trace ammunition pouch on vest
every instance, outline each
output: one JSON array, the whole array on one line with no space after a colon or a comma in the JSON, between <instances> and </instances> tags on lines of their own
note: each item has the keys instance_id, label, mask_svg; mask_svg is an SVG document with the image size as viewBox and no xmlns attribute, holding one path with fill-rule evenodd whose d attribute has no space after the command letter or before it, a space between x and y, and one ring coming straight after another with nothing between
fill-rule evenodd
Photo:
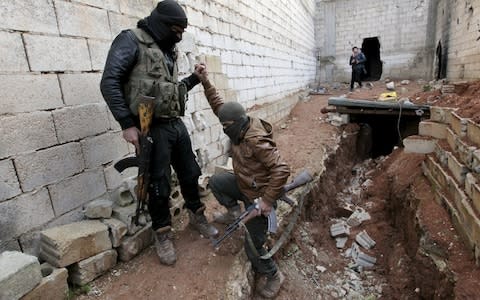
<instances>
[{"instance_id":1,"label":"ammunition pouch on vest","mask_svg":"<svg viewBox=\"0 0 480 300\"><path fill-rule=\"evenodd\" d=\"M139 51L136 64L130 74L128 81L125 86L124 91L125 97L131 111L134 115L138 115L138 100L140 95L150 96L155 97L155 117L160 117L167 118L183 116L185 111L185 105L188 95L186 85L182 82L178 82L178 68L175 61L172 75L168 68L165 57L163 52L149 35L141 29L137 28L130 30L135 36L138 42L139 47Z\"/></svg>"}]
</instances>

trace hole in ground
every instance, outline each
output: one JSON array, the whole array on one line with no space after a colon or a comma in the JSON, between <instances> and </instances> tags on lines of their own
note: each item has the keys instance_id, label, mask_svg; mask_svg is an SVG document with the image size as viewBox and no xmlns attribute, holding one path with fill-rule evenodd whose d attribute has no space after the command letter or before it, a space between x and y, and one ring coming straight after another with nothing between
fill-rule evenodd
<instances>
[{"instance_id":1,"label":"hole in ground","mask_svg":"<svg viewBox=\"0 0 480 300\"><path fill-rule=\"evenodd\" d=\"M401 157L394 161L401 151L397 150L390 157L365 160L359 163L355 151L356 138L347 138L340 146L335 155L326 160L324 173L315 183L307 195L301 222L297 226L292 236L291 243L282 249L280 265L290 280L286 287L288 295L296 295L299 300L317 296L339 298L355 298L416 299L447 298L452 297L454 284L449 276L439 271L428 255L420 257L418 249L425 236L419 227L417 217L418 199L412 196L412 181L421 174L420 166L424 156L417 156L410 158ZM351 227L346 246L342 249L337 249L335 240L330 236L330 226L345 216L345 205L363 207L372 217L357 227ZM372 250L362 249L364 253L375 257L377 261L374 268L359 270L348 266L353 261L346 256L346 249L350 248L355 239L356 234L365 229L377 244ZM397 164L393 175L386 172L393 163ZM403 172L401 178L397 180L396 172Z\"/></svg>"}]
</instances>

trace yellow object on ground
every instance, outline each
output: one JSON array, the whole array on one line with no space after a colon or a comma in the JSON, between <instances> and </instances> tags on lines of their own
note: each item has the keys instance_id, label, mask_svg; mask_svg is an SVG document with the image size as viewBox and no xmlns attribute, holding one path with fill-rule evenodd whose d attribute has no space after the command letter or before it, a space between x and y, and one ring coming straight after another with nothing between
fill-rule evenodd
<instances>
[{"instance_id":1,"label":"yellow object on ground","mask_svg":"<svg viewBox=\"0 0 480 300\"><path fill-rule=\"evenodd\" d=\"M397 99L397 94L394 90L393 92L388 92L380 94L378 100L383 101L396 101Z\"/></svg>"}]
</instances>

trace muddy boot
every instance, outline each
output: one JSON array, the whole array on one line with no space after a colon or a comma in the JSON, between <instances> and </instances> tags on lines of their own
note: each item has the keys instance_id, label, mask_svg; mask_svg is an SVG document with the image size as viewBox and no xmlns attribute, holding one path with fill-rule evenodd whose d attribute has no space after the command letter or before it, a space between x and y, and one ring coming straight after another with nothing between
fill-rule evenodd
<instances>
[{"instance_id":1,"label":"muddy boot","mask_svg":"<svg viewBox=\"0 0 480 300\"><path fill-rule=\"evenodd\" d=\"M157 229L155 233L155 245L156 251L161 263L165 265L173 265L176 261L176 254L174 246L170 236L171 230L171 226L168 226Z\"/></svg>"},{"instance_id":2,"label":"muddy boot","mask_svg":"<svg viewBox=\"0 0 480 300\"><path fill-rule=\"evenodd\" d=\"M259 290L260 295L264 297L265 298L274 298L278 293L283 283L285 278L283 274L279 271L278 271L272 276L267 277L265 284L266 285L261 286Z\"/></svg>"},{"instance_id":3,"label":"muddy boot","mask_svg":"<svg viewBox=\"0 0 480 300\"><path fill-rule=\"evenodd\" d=\"M189 217L190 221L190 225L198 231L199 231L199 233L208 238L217 236L219 232L218 231L213 225L209 224L204 214L205 207L204 206L200 208L194 213L190 210L188 210Z\"/></svg>"},{"instance_id":4,"label":"muddy boot","mask_svg":"<svg viewBox=\"0 0 480 300\"><path fill-rule=\"evenodd\" d=\"M226 213L214 212L213 217L215 222L228 225L234 222L241 214L241 209L239 205L229 208L227 208L227 212Z\"/></svg>"}]
</instances>

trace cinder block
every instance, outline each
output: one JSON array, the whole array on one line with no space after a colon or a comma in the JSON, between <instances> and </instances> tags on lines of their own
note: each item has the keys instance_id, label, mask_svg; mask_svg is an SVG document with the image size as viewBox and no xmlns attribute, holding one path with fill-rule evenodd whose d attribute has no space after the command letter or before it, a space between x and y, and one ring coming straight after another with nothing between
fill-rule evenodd
<instances>
[{"instance_id":1,"label":"cinder block","mask_svg":"<svg viewBox=\"0 0 480 300\"><path fill-rule=\"evenodd\" d=\"M441 141L437 141L436 143L435 152L435 156L439 162L442 166L447 167L447 152L442 145Z\"/></svg>"},{"instance_id":2,"label":"cinder block","mask_svg":"<svg viewBox=\"0 0 480 300\"><path fill-rule=\"evenodd\" d=\"M74 0L71 2L76 2L85 4L96 7L105 9L106 10L115 11L119 11L119 6L118 1L114 0Z\"/></svg>"},{"instance_id":3,"label":"cinder block","mask_svg":"<svg viewBox=\"0 0 480 300\"><path fill-rule=\"evenodd\" d=\"M424 138L417 136L412 136L408 137L403 140L404 150L407 153L420 153L425 154L434 152L435 148L435 145L436 141L432 139Z\"/></svg>"},{"instance_id":4,"label":"cinder block","mask_svg":"<svg viewBox=\"0 0 480 300\"><path fill-rule=\"evenodd\" d=\"M53 74L43 74L41 75L0 75L0 98L2 101L0 104L0 110L2 114L13 113L30 112L34 111L58 108L63 106L62 98L57 76Z\"/></svg>"},{"instance_id":5,"label":"cinder block","mask_svg":"<svg viewBox=\"0 0 480 300\"><path fill-rule=\"evenodd\" d=\"M477 146L480 147L480 126L471 120L468 120L467 125L467 138Z\"/></svg>"},{"instance_id":6,"label":"cinder block","mask_svg":"<svg viewBox=\"0 0 480 300\"><path fill-rule=\"evenodd\" d=\"M121 31L132 28L135 28L138 21L138 17L134 17L127 15L114 13L110 12L109 15L110 25L112 37L116 37ZM146 14L144 17L147 16ZM103 70L103 65L102 68Z\"/></svg>"},{"instance_id":7,"label":"cinder block","mask_svg":"<svg viewBox=\"0 0 480 300\"><path fill-rule=\"evenodd\" d=\"M222 64L220 56L208 55L206 57L205 55L206 64L208 71L213 74L216 73L222 73Z\"/></svg>"},{"instance_id":8,"label":"cinder block","mask_svg":"<svg viewBox=\"0 0 480 300\"><path fill-rule=\"evenodd\" d=\"M112 245L115 248L119 247L123 238L127 233L127 225L121 221L113 218L109 218L111 219L105 219L101 221L108 226L109 230L109 234Z\"/></svg>"},{"instance_id":9,"label":"cinder block","mask_svg":"<svg viewBox=\"0 0 480 300\"><path fill-rule=\"evenodd\" d=\"M9 240L0 240L0 253L7 251L16 251L20 252L22 251L20 247L20 245L16 239L13 239Z\"/></svg>"},{"instance_id":10,"label":"cinder block","mask_svg":"<svg viewBox=\"0 0 480 300\"><path fill-rule=\"evenodd\" d=\"M105 176L107 188L110 192L118 188L122 184L125 179L133 177L138 175L138 168L129 168L120 173L114 168L112 164L104 169Z\"/></svg>"},{"instance_id":11,"label":"cinder block","mask_svg":"<svg viewBox=\"0 0 480 300\"><path fill-rule=\"evenodd\" d=\"M451 117L449 121L451 127L456 134L461 137L465 137L467 132L467 119L460 117L457 113L453 112L452 111L451 116Z\"/></svg>"},{"instance_id":12,"label":"cinder block","mask_svg":"<svg viewBox=\"0 0 480 300\"><path fill-rule=\"evenodd\" d=\"M0 117L0 122L2 125L0 128L0 136L2 136L2 143L3 145L0 149L0 158L6 157L28 151L32 151L54 145L58 143L52 116L50 112L32 112L34 113L20 114L13 116Z\"/></svg>"},{"instance_id":13,"label":"cinder block","mask_svg":"<svg viewBox=\"0 0 480 300\"><path fill-rule=\"evenodd\" d=\"M0 254L0 274L0 299L18 299L32 290L35 286L39 284L42 278L40 266L37 258L20 252L7 251Z\"/></svg>"},{"instance_id":14,"label":"cinder block","mask_svg":"<svg viewBox=\"0 0 480 300\"><path fill-rule=\"evenodd\" d=\"M40 257L52 265L58 267L64 267L107 250L111 249L112 246L108 234L108 227L99 221L89 220L91 221L82 221L48 229L41 232L41 238Z\"/></svg>"},{"instance_id":15,"label":"cinder block","mask_svg":"<svg viewBox=\"0 0 480 300\"><path fill-rule=\"evenodd\" d=\"M57 135L60 143L63 143L76 140L106 132L109 127L106 104L103 103L99 104L93 104L69 107L53 111L53 118L55 122L55 127L57 131Z\"/></svg>"},{"instance_id":16,"label":"cinder block","mask_svg":"<svg viewBox=\"0 0 480 300\"><path fill-rule=\"evenodd\" d=\"M140 253L145 248L152 244L153 240L153 231L150 224L143 228L133 236L125 237L120 246L117 250L118 250L118 255L120 260L125 262L130 260Z\"/></svg>"},{"instance_id":17,"label":"cinder block","mask_svg":"<svg viewBox=\"0 0 480 300\"><path fill-rule=\"evenodd\" d=\"M74 284L79 286L84 285L92 281L96 278L102 275L116 264L117 260L117 252L114 250L108 250L74 264L68 267L69 271L68 281Z\"/></svg>"},{"instance_id":18,"label":"cinder block","mask_svg":"<svg viewBox=\"0 0 480 300\"><path fill-rule=\"evenodd\" d=\"M66 268L55 268L46 262L41 265L41 272L43 277L40 283L30 292L20 300L31 300L54 299L66 299L68 295L68 284L67 282L68 272Z\"/></svg>"},{"instance_id":19,"label":"cinder block","mask_svg":"<svg viewBox=\"0 0 480 300\"><path fill-rule=\"evenodd\" d=\"M467 168L472 169L473 165L473 152L477 150L476 147L470 146L467 144L461 139L457 139L457 149L456 154L458 155L460 162L462 162Z\"/></svg>"},{"instance_id":20,"label":"cinder block","mask_svg":"<svg viewBox=\"0 0 480 300\"><path fill-rule=\"evenodd\" d=\"M456 152L457 150L457 142L458 138L454 131L449 128L447 128L446 133L446 139L449 146L452 150Z\"/></svg>"},{"instance_id":21,"label":"cinder block","mask_svg":"<svg viewBox=\"0 0 480 300\"><path fill-rule=\"evenodd\" d=\"M10 200L6 201L0 203L0 218L1 222L0 231L0 240L7 240L46 223L54 218L54 214L48 193L46 189L42 189L34 193L24 194Z\"/></svg>"},{"instance_id":22,"label":"cinder block","mask_svg":"<svg viewBox=\"0 0 480 300\"><path fill-rule=\"evenodd\" d=\"M112 207L113 203L109 200L105 199L98 199L88 203L85 207L85 215L90 219L110 218L112 213Z\"/></svg>"},{"instance_id":23,"label":"cinder block","mask_svg":"<svg viewBox=\"0 0 480 300\"><path fill-rule=\"evenodd\" d=\"M455 109L445 107L441 107L434 106L430 107L430 119L433 121L445 124L449 124L450 116L452 111L455 111Z\"/></svg>"},{"instance_id":24,"label":"cinder block","mask_svg":"<svg viewBox=\"0 0 480 300\"><path fill-rule=\"evenodd\" d=\"M133 235L138 232L141 228L141 226L137 226L134 222L133 220L136 214L136 206L137 206L136 202L132 204L127 206L114 206L113 209L112 213L112 217L121 221L127 225L127 234L129 235Z\"/></svg>"},{"instance_id":25,"label":"cinder block","mask_svg":"<svg viewBox=\"0 0 480 300\"><path fill-rule=\"evenodd\" d=\"M16 33L0 32L0 71L5 72L28 72L29 70L25 52L23 45L22 39L20 34Z\"/></svg>"},{"instance_id":26,"label":"cinder block","mask_svg":"<svg viewBox=\"0 0 480 300\"><path fill-rule=\"evenodd\" d=\"M101 77L101 73L84 73L80 74L60 74L59 78L62 91L66 106L67 105L82 105L90 103L105 103L99 87ZM101 67L103 69L104 62Z\"/></svg>"},{"instance_id":27,"label":"cinder block","mask_svg":"<svg viewBox=\"0 0 480 300\"><path fill-rule=\"evenodd\" d=\"M465 183L465 177L467 174L468 170L466 166L460 162L458 160L451 152L447 152L447 156L448 156L447 160L448 164L448 168L457 182L462 185Z\"/></svg>"},{"instance_id":28,"label":"cinder block","mask_svg":"<svg viewBox=\"0 0 480 300\"><path fill-rule=\"evenodd\" d=\"M152 1L136 0L119 0L120 7L120 11L125 14L137 17L141 17L142 18L146 16L150 15L151 11L155 8L156 1L150 2Z\"/></svg>"},{"instance_id":29,"label":"cinder block","mask_svg":"<svg viewBox=\"0 0 480 300\"><path fill-rule=\"evenodd\" d=\"M87 168L92 168L97 167L103 164L109 163L118 158L127 155L129 151L126 141L122 137L121 133L113 133L109 132L98 136L92 137L87 138L81 141L82 149L84 156L85 160L85 164Z\"/></svg>"},{"instance_id":30,"label":"cinder block","mask_svg":"<svg viewBox=\"0 0 480 300\"><path fill-rule=\"evenodd\" d=\"M13 164L12 160L0 160L0 202L7 199L14 197L20 194L21 192L19 184Z\"/></svg>"},{"instance_id":31,"label":"cinder block","mask_svg":"<svg viewBox=\"0 0 480 300\"><path fill-rule=\"evenodd\" d=\"M91 64L87 44L85 39L36 35L25 34L24 38L26 46L28 59L29 59L30 65L32 71L86 71L91 70Z\"/></svg>"},{"instance_id":32,"label":"cinder block","mask_svg":"<svg viewBox=\"0 0 480 300\"><path fill-rule=\"evenodd\" d=\"M68 177L80 172L84 169L84 164L81 149L79 143L70 143L19 156L14 159L19 180L23 191L30 191L39 186L50 184Z\"/></svg>"},{"instance_id":33,"label":"cinder block","mask_svg":"<svg viewBox=\"0 0 480 300\"><path fill-rule=\"evenodd\" d=\"M106 11L104 10L84 5L80 5L69 2L57 1L55 5L57 17L60 33L64 35L94 38L105 39L109 39L111 38L110 34L108 16Z\"/></svg>"},{"instance_id":34,"label":"cinder block","mask_svg":"<svg viewBox=\"0 0 480 300\"><path fill-rule=\"evenodd\" d=\"M108 52L110 48L110 42L89 39L87 42L88 44L88 48L90 51L90 56L92 63L92 70L101 70L105 67L105 63L107 59Z\"/></svg>"},{"instance_id":35,"label":"cinder block","mask_svg":"<svg viewBox=\"0 0 480 300\"><path fill-rule=\"evenodd\" d=\"M0 9L0 17L2 21L0 28L11 30L28 31L46 33L58 33L57 24L53 1L46 1L26 0L22 1L12 0L3 0Z\"/></svg>"},{"instance_id":36,"label":"cinder block","mask_svg":"<svg viewBox=\"0 0 480 300\"><path fill-rule=\"evenodd\" d=\"M51 200L56 214L58 216L78 207L92 200L102 196L106 193L106 187L102 169L96 169L94 170L90 170L66 179L58 183L49 186L48 188L51 196Z\"/></svg>"}]
</instances>

